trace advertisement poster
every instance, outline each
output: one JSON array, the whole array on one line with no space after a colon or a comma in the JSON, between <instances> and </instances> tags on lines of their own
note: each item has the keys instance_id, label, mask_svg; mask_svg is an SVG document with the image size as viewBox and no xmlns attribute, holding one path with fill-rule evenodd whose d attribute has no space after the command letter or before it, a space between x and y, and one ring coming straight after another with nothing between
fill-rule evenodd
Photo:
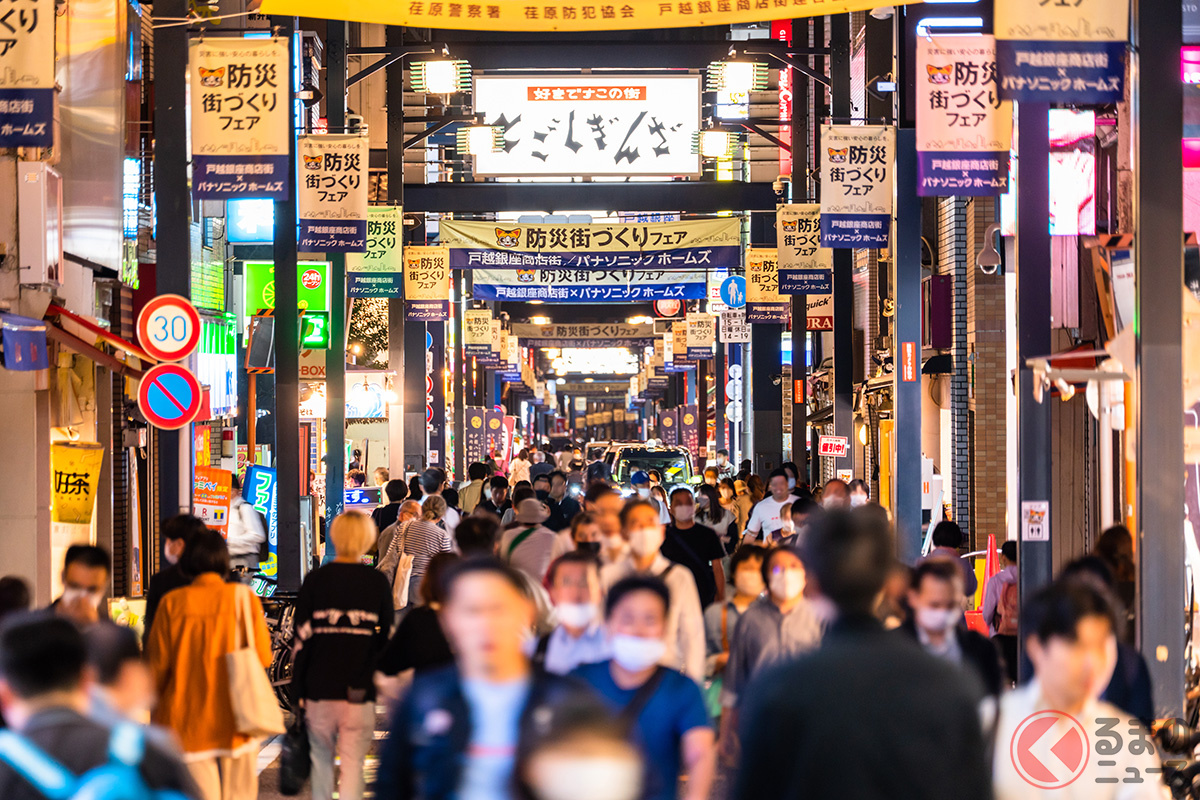
<instances>
[{"instance_id":1,"label":"advertisement poster","mask_svg":"<svg viewBox=\"0 0 1200 800\"><path fill-rule=\"evenodd\" d=\"M790 304L779 295L779 273L777 255L777 250L772 248L751 248L746 250L746 322L751 323L786 323L789 317Z\"/></svg>"},{"instance_id":2,"label":"advertisement poster","mask_svg":"<svg viewBox=\"0 0 1200 800\"><path fill-rule=\"evenodd\" d=\"M268 198L282 201L288 199L288 154L292 131L292 104L288 88L288 41L283 37L261 38L211 37L191 40L189 48L189 68L191 111L192 178L195 197L207 199Z\"/></svg>"},{"instance_id":3,"label":"advertisement poster","mask_svg":"<svg viewBox=\"0 0 1200 800\"><path fill-rule=\"evenodd\" d=\"M55 38L56 4L51 0L10 0L5 7L3 18L5 32L0 50L0 147L52 147L55 87Z\"/></svg>"},{"instance_id":4,"label":"advertisement poster","mask_svg":"<svg viewBox=\"0 0 1200 800\"><path fill-rule=\"evenodd\" d=\"M367 209L366 252L348 254L346 259L347 297L356 298L398 298L402 296L402 279L403 269L401 240L402 232L402 209L394 206L372 206Z\"/></svg>"},{"instance_id":5,"label":"advertisement poster","mask_svg":"<svg viewBox=\"0 0 1200 800\"><path fill-rule=\"evenodd\" d=\"M278 573L278 549L277 482L275 469L256 465L249 465L246 470L242 494L244 499L266 518L268 531L269 557L267 561L260 564L259 574L272 582L268 590L273 591L274 583ZM263 594L259 589L267 590L267 584L261 582L256 584L256 593Z\"/></svg>"},{"instance_id":6,"label":"advertisement poster","mask_svg":"<svg viewBox=\"0 0 1200 800\"><path fill-rule=\"evenodd\" d=\"M366 178L367 174L368 144L365 136L340 134L301 135L298 140L300 183L298 194L299 231L298 248L299 252L326 252L367 253L368 215Z\"/></svg>"},{"instance_id":7,"label":"advertisement poster","mask_svg":"<svg viewBox=\"0 0 1200 800\"><path fill-rule=\"evenodd\" d=\"M232 494L232 473L226 470L209 467L197 466L194 471L193 494L193 513L209 528L220 531L223 535L227 533Z\"/></svg>"},{"instance_id":8,"label":"advertisement poster","mask_svg":"<svg viewBox=\"0 0 1200 800\"><path fill-rule=\"evenodd\" d=\"M888 246L893 204L893 166L895 159L895 129L890 126L823 125L821 129L821 246L829 248L884 248Z\"/></svg>"},{"instance_id":9,"label":"advertisement poster","mask_svg":"<svg viewBox=\"0 0 1200 800\"><path fill-rule=\"evenodd\" d=\"M916 143L918 159L918 196L997 196L1009 191L1009 153L1012 142L1012 103L1001 99L997 82L995 38L987 35L926 37L918 39L916 93Z\"/></svg>"},{"instance_id":10,"label":"advertisement poster","mask_svg":"<svg viewBox=\"0 0 1200 800\"><path fill-rule=\"evenodd\" d=\"M411 246L404 249L404 293L407 321L440 322L449 320L449 249L442 246Z\"/></svg>"},{"instance_id":11,"label":"advertisement poster","mask_svg":"<svg viewBox=\"0 0 1200 800\"><path fill-rule=\"evenodd\" d=\"M91 523L101 469L105 452L103 445L96 443L54 442L51 447L52 495L52 522L86 525Z\"/></svg>"}]
</instances>

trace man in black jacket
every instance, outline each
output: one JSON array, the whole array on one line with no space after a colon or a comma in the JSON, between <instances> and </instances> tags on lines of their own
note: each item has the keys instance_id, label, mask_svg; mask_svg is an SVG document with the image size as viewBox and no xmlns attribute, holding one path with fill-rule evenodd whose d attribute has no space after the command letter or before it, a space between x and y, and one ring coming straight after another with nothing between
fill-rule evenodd
<instances>
[{"instance_id":1,"label":"man in black jacket","mask_svg":"<svg viewBox=\"0 0 1200 800\"><path fill-rule=\"evenodd\" d=\"M184 548L194 532L206 530L204 522L195 516L187 514L180 514L165 521L162 526L163 546L163 559L166 565L151 577L147 588L143 635L145 641L149 641L150 629L159 604L166 593L174 589L191 584L192 576L188 575L182 567L180 561Z\"/></svg>"},{"instance_id":2,"label":"man in black jacket","mask_svg":"<svg viewBox=\"0 0 1200 800\"><path fill-rule=\"evenodd\" d=\"M866 505L850 512L831 512L822 516L804 539L803 552L809 578L837 614L818 651L761 673L741 695L741 737L743 757L733 796L737 800L772 798L843 798L918 799L988 798L992 795L981 724L976 708L983 690L960 670L924 652L916 643L885 631L871 612L892 561L894 550L888 522L877 510Z\"/></svg>"},{"instance_id":3,"label":"man in black jacket","mask_svg":"<svg viewBox=\"0 0 1200 800\"><path fill-rule=\"evenodd\" d=\"M514 768L520 755L549 730L560 715L598 706L600 701L577 681L533 669L522 648L522 633L532 627L534 610L515 571L493 558L471 558L457 564L445 578L446 594L441 612L442 625L457 654L456 666L416 675L413 685L392 718L391 729L382 752L374 792L379 800L447 800L454 797L510 797L516 776Z\"/></svg>"}]
</instances>

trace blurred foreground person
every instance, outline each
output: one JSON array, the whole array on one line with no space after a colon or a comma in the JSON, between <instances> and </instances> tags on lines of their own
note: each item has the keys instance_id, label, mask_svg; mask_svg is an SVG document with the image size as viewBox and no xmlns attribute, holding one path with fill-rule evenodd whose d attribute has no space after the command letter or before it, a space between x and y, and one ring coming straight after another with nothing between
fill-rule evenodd
<instances>
[{"instance_id":1,"label":"blurred foreground person","mask_svg":"<svg viewBox=\"0 0 1200 800\"><path fill-rule=\"evenodd\" d=\"M539 732L551 727L560 708L588 703L587 693L571 680L533 669L523 650L523 640L533 623L534 609L515 570L492 558L473 558L458 563L446 574L442 623L457 655L456 666L417 675L412 687L392 717L389 735L383 747L374 793L381 800L506 800L513 796L516 757L535 740Z\"/></svg>"},{"instance_id":2,"label":"blurred foreground person","mask_svg":"<svg viewBox=\"0 0 1200 800\"><path fill-rule=\"evenodd\" d=\"M116 735L107 725L85 716L89 707L89 680L84 672L87 655L83 634L68 620L42 615L20 615L13 615L0 630L0 707L12 728L35 750L26 752L5 740L0 748L0 796L6 800L40 800L53 794L38 790L24 774L47 775L38 765L39 757L48 757L76 776L113 762L118 752L150 788L175 790L193 799L202 797L181 761L151 741L139 741L143 728L125 722ZM116 736L127 740L132 733L132 743L142 746L141 753L116 746ZM138 787L123 785L132 794Z\"/></svg>"},{"instance_id":3,"label":"blurred foreground person","mask_svg":"<svg viewBox=\"0 0 1200 800\"><path fill-rule=\"evenodd\" d=\"M517 797L521 800L636 800L641 795L643 767L641 755L629 741L627 728L605 712L591 711L575 714L562 714L563 719L543 734L538 742L521 758L517 768L519 784Z\"/></svg>"},{"instance_id":4,"label":"blurred foreground person","mask_svg":"<svg viewBox=\"0 0 1200 800\"><path fill-rule=\"evenodd\" d=\"M641 797L647 800L707 800L715 772L714 735L699 686L685 675L660 664L664 654L670 593L661 579L632 575L611 586L606 603L606 620L612 648L612 660L579 667L573 674L591 685L632 732L646 759L645 785ZM682 794L677 784L681 771L688 779Z\"/></svg>"},{"instance_id":5,"label":"blurred foreground person","mask_svg":"<svg viewBox=\"0 0 1200 800\"><path fill-rule=\"evenodd\" d=\"M994 787L996 800L1021 800L1038 797L1098 800L1155 800L1169 796L1161 782L1161 763L1145 729L1136 720L1100 698L1116 664L1116 608L1107 594L1086 580L1062 579L1040 590L1022 609L1022 629L1028 632L1023 644L1033 664L1034 679L999 698L998 713L985 715L985 723L994 733ZM1012 759L1010 743L1023 741L1021 734L1030 728L1029 717L1041 711L1051 711L1036 740L1066 744L1054 746L1065 755L1059 758ZM1031 780L1052 784L1053 791L1039 791ZM1070 742L1083 749L1081 756L1071 757ZM1073 770L1068 761L1080 762ZM1083 742L1078 744L1082 728Z\"/></svg>"},{"instance_id":6,"label":"blurred foreground person","mask_svg":"<svg viewBox=\"0 0 1200 800\"><path fill-rule=\"evenodd\" d=\"M550 565L546 580L559 624L553 631L546 633L534 640L533 661L549 672L565 675L580 665L605 660L611 655L606 632L601 619L599 566L595 556L574 550L561 556Z\"/></svg>"},{"instance_id":7,"label":"blurred foreground person","mask_svg":"<svg viewBox=\"0 0 1200 800\"><path fill-rule=\"evenodd\" d=\"M918 645L886 631L872 613L893 559L894 546L887 523L867 507L848 513L834 510L822 516L808 533L802 553L810 581L836 609L835 619L818 650L762 672L740 695L742 760L733 795L737 800L796 797L909 799L989 798L991 790L977 706L983 692L959 670L923 651Z\"/></svg>"},{"instance_id":8,"label":"blurred foreground person","mask_svg":"<svg viewBox=\"0 0 1200 800\"><path fill-rule=\"evenodd\" d=\"M360 560L376 540L376 525L366 513L350 510L335 517L328 532L336 553L335 559L307 575L297 597L294 622L297 642L293 679L294 695L302 701L311 747L313 800L332 800L334 789L335 754L341 766L337 789L341 800L360 800L363 792L363 761L374 736L375 714L374 668L387 639L393 616L392 588L383 574Z\"/></svg>"},{"instance_id":9,"label":"blurred foreground person","mask_svg":"<svg viewBox=\"0 0 1200 800\"><path fill-rule=\"evenodd\" d=\"M107 551L99 547L85 544L74 544L67 548L61 577L63 586L63 594L51 604L51 608L56 614L68 618L82 629L99 622L102 617L107 621L107 613L100 614L101 604L108 587L111 573L111 560Z\"/></svg>"},{"instance_id":10,"label":"blurred foreground person","mask_svg":"<svg viewBox=\"0 0 1200 800\"><path fill-rule=\"evenodd\" d=\"M193 534L182 557L185 569L195 577L190 585L172 591L163 598L149 641L151 668L159 700L153 715L154 722L171 730L179 738L186 763L205 800L242 800L258 795L257 757L261 741L237 731L231 700L226 655L244 647L244 630L251 630L260 662L265 669L271 662L271 642L260 601L246 585L225 582L230 569L229 553L223 536L215 531L208 530Z\"/></svg>"}]
</instances>

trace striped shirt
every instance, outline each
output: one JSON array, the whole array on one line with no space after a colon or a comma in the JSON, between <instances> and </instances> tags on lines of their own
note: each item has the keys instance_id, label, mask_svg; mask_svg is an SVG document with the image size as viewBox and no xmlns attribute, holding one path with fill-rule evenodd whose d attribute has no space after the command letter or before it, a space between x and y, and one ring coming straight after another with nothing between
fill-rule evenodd
<instances>
[{"instance_id":1,"label":"striped shirt","mask_svg":"<svg viewBox=\"0 0 1200 800\"><path fill-rule=\"evenodd\" d=\"M413 556L413 566L410 587L410 598L416 597L416 591L433 555L451 550L448 531L428 520L418 519L412 521L405 529L404 534L403 553Z\"/></svg>"}]
</instances>

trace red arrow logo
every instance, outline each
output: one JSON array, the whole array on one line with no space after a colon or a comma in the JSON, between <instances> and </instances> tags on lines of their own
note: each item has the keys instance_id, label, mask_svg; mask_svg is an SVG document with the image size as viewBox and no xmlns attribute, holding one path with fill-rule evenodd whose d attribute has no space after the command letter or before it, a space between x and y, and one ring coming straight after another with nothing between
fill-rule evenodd
<instances>
[{"instance_id":1,"label":"red arrow logo","mask_svg":"<svg viewBox=\"0 0 1200 800\"><path fill-rule=\"evenodd\" d=\"M1053 710L1034 712L1017 725L1010 742L1010 755L1013 766L1021 777L1028 783L1039 788L1048 789L1062 788L1076 780L1087 767L1088 739L1082 724L1071 715Z\"/></svg>"}]
</instances>

